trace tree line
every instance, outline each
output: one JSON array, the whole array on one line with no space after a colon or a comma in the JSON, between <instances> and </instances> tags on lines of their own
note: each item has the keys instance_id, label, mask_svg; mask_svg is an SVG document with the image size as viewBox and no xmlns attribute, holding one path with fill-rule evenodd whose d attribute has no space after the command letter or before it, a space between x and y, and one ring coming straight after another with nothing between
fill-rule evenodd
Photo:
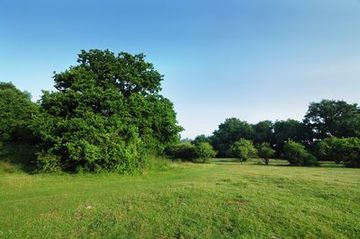
<instances>
[{"instance_id":1,"label":"tree line","mask_svg":"<svg viewBox=\"0 0 360 239\"><path fill-rule=\"evenodd\" d=\"M108 50L93 49L88 51L81 51L75 65L62 72L54 72L54 91L44 91L39 101L34 104L29 93L20 91L12 83L0 82L0 157L8 152L12 155L27 154L23 163L29 164L37 171L66 171L73 172L88 171L92 172L105 171L113 171L121 173L135 173L147 167L150 156L166 156L173 159L180 159L195 162L204 162L213 157L235 157L242 161L255 156L262 157L267 164L272 157L287 159L292 165L317 165L318 160L333 160L351 167L360 167L360 110L357 104L350 104L344 101L324 100L317 103L311 103L303 121L299 121L291 119L273 122L266 120L253 125L235 118L226 119L211 136L200 135L191 142L181 143L179 134L183 129L177 122L172 102L160 94L163 77L145 58L143 54L134 55L124 52L116 54Z\"/></svg>"},{"instance_id":2,"label":"tree line","mask_svg":"<svg viewBox=\"0 0 360 239\"><path fill-rule=\"evenodd\" d=\"M236 118L230 118L221 123L211 136L199 135L193 141L195 144L201 142L206 142L212 145L217 152L217 157L237 157L245 160L250 157L256 155L263 158L267 164L269 157L286 158L292 165L316 165L318 160L330 160L344 163L350 167L360 167L360 107L356 104L350 104L341 100L323 100L320 102L314 102L310 104L307 112L302 121L291 119L272 122L268 120L262 121L255 124L251 124Z\"/></svg>"}]
</instances>

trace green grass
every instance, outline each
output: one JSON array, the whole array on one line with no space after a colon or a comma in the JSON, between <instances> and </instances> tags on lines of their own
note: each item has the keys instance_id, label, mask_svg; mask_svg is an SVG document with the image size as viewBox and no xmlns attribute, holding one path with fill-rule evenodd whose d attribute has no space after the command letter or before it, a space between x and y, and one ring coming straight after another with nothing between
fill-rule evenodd
<instances>
[{"instance_id":1,"label":"green grass","mask_svg":"<svg viewBox=\"0 0 360 239\"><path fill-rule=\"evenodd\" d=\"M122 176L114 174L83 175L55 174L30 175L18 170L9 170L10 164L2 163L0 167L7 170L0 170L0 238L360 238L360 170L337 167L306 168L285 166L281 161L272 161L280 165L271 165L241 164L228 160L209 164L173 164L165 171L149 171L143 175L133 176Z\"/></svg>"}]
</instances>

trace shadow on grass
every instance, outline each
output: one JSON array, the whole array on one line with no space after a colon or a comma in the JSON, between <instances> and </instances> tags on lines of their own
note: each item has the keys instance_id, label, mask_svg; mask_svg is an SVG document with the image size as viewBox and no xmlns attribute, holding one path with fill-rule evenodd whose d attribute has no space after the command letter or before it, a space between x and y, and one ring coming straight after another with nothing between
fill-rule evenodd
<instances>
[{"instance_id":1,"label":"shadow on grass","mask_svg":"<svg viewBox=\"0 0 360 239\"><path fill-rule=\"evenodd\" d=\"M0 151L0 170L11 173L11 172L22 171L29 174L33 174L35 169L35 146L27 144L7 144L1 146Z\"/></svg>"}]
</instances>

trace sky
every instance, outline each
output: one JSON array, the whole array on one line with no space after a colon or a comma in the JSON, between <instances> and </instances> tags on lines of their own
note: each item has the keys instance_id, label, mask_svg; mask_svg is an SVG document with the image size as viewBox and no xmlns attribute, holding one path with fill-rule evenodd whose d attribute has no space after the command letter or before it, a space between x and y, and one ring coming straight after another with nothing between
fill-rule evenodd
<instances>
[{"instance_id":1,"label":"sky","mask_svg":"<svg viewBox=\"0 0 360 239\"><path fill-rule=\"evenodd\" d=\"M31 92L34 101L39 100L43 90L53 90L53 71L60 72L75 64L77 56L81 49L108 49L115 52L145 53L147 58L164 77L162 93L174 103L178 121L185 128L182 138L192 138L201 134L210 135L226 118L235 117L253 123L263 120L302 119L310 102L316 102L322 99L334 99L345 100L351 103L360 103L360 0L216 0L83 0L22 0L0 0L0 81L12 81L18 88Z\"/></svg>"}]
</instances>

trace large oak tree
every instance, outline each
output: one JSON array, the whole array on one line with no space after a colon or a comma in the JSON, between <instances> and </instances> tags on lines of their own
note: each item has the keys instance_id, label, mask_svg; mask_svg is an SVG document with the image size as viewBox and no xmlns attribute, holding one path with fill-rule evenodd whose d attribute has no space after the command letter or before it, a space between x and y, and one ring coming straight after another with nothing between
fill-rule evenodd
<instances>
[{"instance_id":1,"label":"large oak tree","mask_svg":"<svg viewBox=\"0 0 360 239\"><path fill-rule=\"evenodd\" d=\"M168 145L178 140L178 134L181 130L176 121L176 116L171 102L160 94L162 75L156 71L151 63L146 62L143 54L133 55L122 52L116 55L108 50L81 51L78 58L78 65L72 66L66 71L54 74L56 92L44 92L40 103L45 115L38 123L42 140L43 157L38 158L44 168L59 168L65 170L76 171L80 170L93 171L102 170L124 172L132 172L140 169L144 163L145 154L161 152ZM47 155L56 155L56 160L52 159Z\"/></svg>"}]
</instances>

